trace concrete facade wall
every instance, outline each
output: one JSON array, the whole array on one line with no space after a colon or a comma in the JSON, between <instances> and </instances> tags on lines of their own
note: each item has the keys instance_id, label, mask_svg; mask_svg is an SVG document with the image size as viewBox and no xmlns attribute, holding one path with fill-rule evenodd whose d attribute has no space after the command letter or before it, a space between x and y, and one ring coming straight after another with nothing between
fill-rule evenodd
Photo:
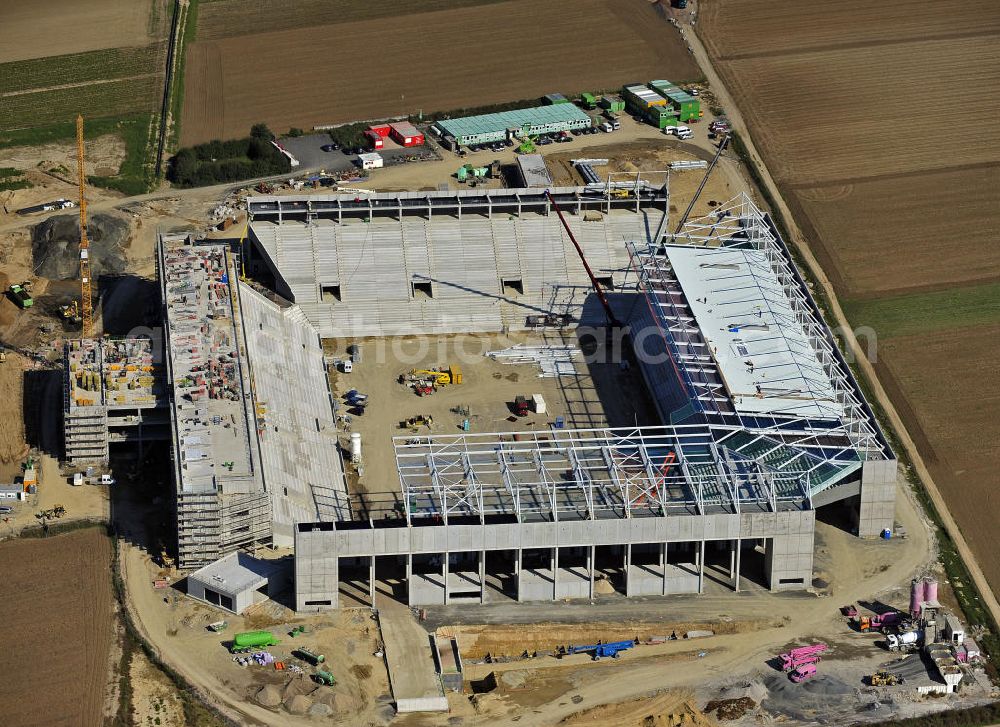
<instances>
[{"instance_id":1,"label":"concrete facade wall","mask_svg":"<svg viewBox=\"0 0 1000 727\"><path fill-rule=\"evenodd\" d=\"M894 522L897 468L897 459L867 461L863 463L858 528L858 537L867 538L878 537L884 529L892 529Z\"/></svg>"},{"instance_id":2,"label":"concrete facade wall","mask_svg":"<svg viewBox=\"0 0 1000 727\"><path fill-rule=\"evenodd\" d=\"M446 604L454 581L464 591L478 586L485 601L484 578L477 574L449 572L446 588L444 572L414 576L412 569L412 554L437 554L447 564L449 552L479 552L481 568L487 551L514 551L516 559L515 576L517 600L551 600L558 598L591 596L594 560L591 554L583 566L560 567L558 560L561 549L636 543L704 542L767 539L766 575L773 590L810 587L812 576L814 510L793 510L776 512L728 513L572 522L437 526L337 531L327 523L320 526L300 525L295 536L295 577L296 611L318 611L339 606L339 558L403 555L407 558L408 599L411 605ZM703 557L696 567L667 563L665 568L656 566L626 569L627 592L632 595L700 592L703 588ZM528 568L521 567L525 550L548 552Z\"/></svg>"},{"instance_id":3,"label":"concrete facade wall","mask_svg":"<svg viewBox=\"0 0 1000 727\"><path fill-rule=\"evenodd\" d=\"M233 592L220 588L217 584L207 583L189 577L187 587L187 594L191 597L222 609L239 614L254 602L254 588L237 592ZM205 591L209 591L232 599L233 609L228 609Z\"/></svg>"}]
</instances>

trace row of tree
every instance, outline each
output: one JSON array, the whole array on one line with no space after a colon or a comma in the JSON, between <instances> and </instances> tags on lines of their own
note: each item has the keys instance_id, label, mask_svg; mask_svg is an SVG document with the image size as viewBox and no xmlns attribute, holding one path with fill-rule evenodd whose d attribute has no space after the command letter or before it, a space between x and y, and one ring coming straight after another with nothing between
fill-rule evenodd
<instances>
[{"instance_id":1,"label":"row of tree","mask_svg":"<svg viewBox=\"0 0 1000 727\"><path fill-rule=\"evenodd\" d=\"M288 173L291 168L289 159L271 144L274 136L265 124L257 124L252 127L250 136L244 139L225 141L216 141L180 149L170 162L167 178L176 185L184 187L196 187Z\"/></svg>"}]
</instances>

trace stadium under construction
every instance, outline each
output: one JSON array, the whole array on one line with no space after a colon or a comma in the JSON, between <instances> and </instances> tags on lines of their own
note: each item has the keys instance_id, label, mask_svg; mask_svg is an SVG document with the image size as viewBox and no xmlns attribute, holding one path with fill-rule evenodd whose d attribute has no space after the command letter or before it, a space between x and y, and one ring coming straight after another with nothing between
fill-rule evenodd
<instances>
[{"instance_id":1,"label":"stadium under construction","mask_svg":"<svg viewBox=\"0 0 1000 727\"><path fill-rule=\"evenodd\" d=\"M413 605L594 597L596 579L608 575L625 596L704 592L707 576L739 591L742 570L756 568L761 586L777 591L811 587L816 508L840 502L850 504L859 537L876 537L893 526L896 461L775 227L744 195L667 234L668 186L635 181L632 186L494 190L250 197L247 239L238 250L178 236L161 236L159 255L180 565L201 567L233 551L266 545L294 546L295 607L303 612L338 607L346 584L373 599L378 581L395 577L400 598ZM621 365L637 367L658 425L569 427L552 421L516 432L430 430L392 440L396 476L378 485L379 508L359 508L343 453L350 449L330 386L322 340L527 330L539 326L609 331L611 318L630 348Z\"/></svg>"}]
</instances>

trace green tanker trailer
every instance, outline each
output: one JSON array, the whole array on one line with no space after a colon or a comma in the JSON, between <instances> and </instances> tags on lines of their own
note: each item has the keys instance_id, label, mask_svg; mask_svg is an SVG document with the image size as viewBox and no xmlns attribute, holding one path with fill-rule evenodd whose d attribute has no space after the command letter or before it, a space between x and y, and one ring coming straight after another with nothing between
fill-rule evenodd
<instances>
[{"instance_id":1,"label":"green tanker trailer","mask_svg":"<svg viewBox=\"0 0 1000 727\"><path fill-rule=\"evenodd\" d=\"M251 632L244 632L236 634L230 647L232 653L244 652L256 649L264 648L277 645L279 642L270 631L253 631Z\"/></svg>"}]
</instances>

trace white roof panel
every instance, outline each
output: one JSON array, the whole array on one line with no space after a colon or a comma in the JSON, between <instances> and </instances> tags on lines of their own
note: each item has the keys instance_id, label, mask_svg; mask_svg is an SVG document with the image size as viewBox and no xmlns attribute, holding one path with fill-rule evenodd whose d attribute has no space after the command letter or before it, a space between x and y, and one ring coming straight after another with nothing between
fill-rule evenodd
<instances>
[{"instance_id":1,"label":"white roof panel","mask_svg":"<svg viewBox=\"0 0 1000 727\"><path fill-rule=\"evenodd\" d=\"M780 414L827 418L841 418L845 409L838 401L833 387L765 254L757 250L667 245L666 252L699 328L706 340L737 411L743 414Z\"/></svg>"}]
</instances>

